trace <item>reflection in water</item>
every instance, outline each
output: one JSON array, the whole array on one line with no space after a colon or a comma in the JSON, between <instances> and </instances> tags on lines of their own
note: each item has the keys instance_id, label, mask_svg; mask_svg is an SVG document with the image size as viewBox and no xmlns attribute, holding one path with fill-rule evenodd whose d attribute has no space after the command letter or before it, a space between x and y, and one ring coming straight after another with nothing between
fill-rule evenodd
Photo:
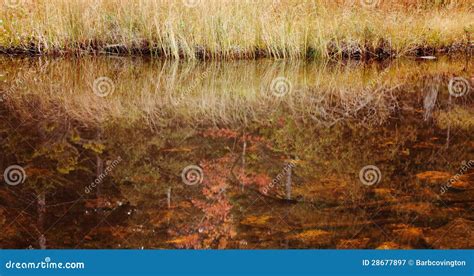
<instances>
[{"instance_id":1,"label":"reflection in water","mask_svg":"<svg viewBox=\"0 0 474 276\"><path fill-rule=\"evenodd\" d=\"M258 62L191 64L115 58L79 59L2 59L0 126L2 170L16 163L25 170L26 180L17 186L8 185L5 176L0 189L0 243L2 248L474 248L474 116L472 91L461 96L449 93L448 82L454 75L469 80L473 73L468 61L442 59L434 62L398 61L391 64L333 64ZM367 166L374 169L368 175L360 172Z\"/></svg>"}]
</instances>

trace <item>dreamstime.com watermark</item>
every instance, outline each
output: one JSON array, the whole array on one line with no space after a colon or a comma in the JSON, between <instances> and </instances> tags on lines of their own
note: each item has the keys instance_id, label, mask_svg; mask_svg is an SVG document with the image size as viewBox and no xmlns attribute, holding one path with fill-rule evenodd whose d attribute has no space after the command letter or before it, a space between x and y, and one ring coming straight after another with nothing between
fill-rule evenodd
<instances>
[{"instance_id":1,"label":"dreamstime.com watermark","mask_svg":"<svg viewBox=\"0 0 474 276\"><path fill-rule=\"evenodd\" d=\"M272 180L267 186L262 189L263 194L267 194L269 190L274 188L284 177L288 175L288 172L294 168L299 160L297 157L295 160L291 160L290 162L286 163L281 172L274 178Z\"/></svg>"},{"instance_id":2,"label":"dreamstime.com watermark","mask_svg":"<svg viewBox=\"0 0 474 276\"><path fill-rule=\"evenodd\" d=\"M180 96L175 99L171 96L170 101L172 105L177 106L195 89L197 88L198 84L206 78L207 78L211 71L209 67L207 70L198 77L194 79L192 85L183 91Z\"/></svg>"},{"instance_id":3,"label":"dreamstime.com watermark","mask_svg":"<svg viewBox=\"0 0 474 276\"><path fill-rule=\"evenodd\" d=\"M381 5L381 0L359 0L360 3L362 7L367 8L376 8L380 3Z\"/></svg>"},{"instance_id":4,"label":"dreamstime.com watermark","mask_svg":"<svg viewBox=\"0 0 474 276\"><path fill-rule=\"evenodd\" d=\"M89 185L85 188L85 193L88 194L101 183L104 181L104 180L114 169L122 160L123 159L119 156L118 158L112 161L98 177Z\"/></svg>"},{"instance_id":5,"label":"dreamstime.com watermark","mask_svg":"<svg viewBox=\"0 0 474 276\"><path fill-rule=\"evenodd\" d=\"M441 193L442 195L446 193L452 186L455 182L459 181L459 178L464 175L467 171L473 168L474 168L474 160L470 160L468 161L464 161L462 162L462 166L459 170L458 173L448 180L446 184L441 187Z\"/></svg>"},{"instance_id":6,"label":"dreamstime.com watermark","mask_svg":"<svg viewBox=\"0 0 474 276\"><path fill-rule=\"evenodd\" d=\"M293 87L291 81L285 77L278 77L274 79L273 80L271 84L270 89L273 95L277 97L282 97L292 92Z\"/></svg>"},{"instance_id":7,"label":"dreamstime.com watermark","mask_svg":"<svg viewBox=\"0 0 474 276\"><path fill-rule=\"evenodd\" d=\"M45 257L44 261L34 262L15 262L11 260L5 262L5 268L9 270L29 270L40 269L55 270L59 270L66 269L64 270L75 269L85 269L85 262L52 262L50 257Z\"/></svg>"},{"instance_id":8,"label":"dreamstime.com watermark","mask_svg":"<svg viewBox=\"0 0 474 276\"><path fill-rule=\"evenodd\" d=\"M198 166L194 165L191 165L184 168L181 173L182 182L187 185L192 186L202 183L204 176L203 170Z\"/></svg>"},{"instance_id":9,"label":"dreamstime.com watermark","mask_svg":"<svg viewBox=\"0 0 474 276\"><path fill-rule=\"evenodd\" d=\"M189 8L193 8L196 7L201 4L201 0L182 0L183 5Z\"/></svg>"},{"instance_id":10,"label":"dreamstime.com watermark","mask_svg":"<svg viewBox=\"0 0 474 276\"><path fill-rule=\"evenodd\" d=\"M380 170L377 166L371 165L370 165L363 167L359 172L359 178L362 183L363 184L367 186L372 186L378 184L382 179L382 174Z\"/></svg>"},{"instance_id":11,"label":"dreamstime.com watermark","mask_svg":"<svg viewBox=\"0 0 474 276\"><path fill-rule=\"evenodd\" d=\"M3 178L6 184L7 184L11 186L15 186L21 184L25 182L27 176L25 171L24 168L18 165L11 165L4 170Z\"/></svg>"},{"instance_id":12,"label":"dreamstime.com watermark","mask_svg":"<svg viewBox=\"0 0 474 276\"><path fill-rule=\"evenodd\" d=\"M194 8L200 6L201 4L205 4L205 1L203 0L181 0L183 5L188 8ZM241 0L239 1L243 4L254 4L260 1L265 1L270 4L275 5L277 5L281 3L281 0ZM307 1L305 0L301 0L301 2ZM165 0L161 0L164 1L165 3Z\"/></svg>"},{"instance_id":13,"label":"dreamstime.com watermark","mask_svg":"<svg viewBox=\"0 0 474 276\"><path fill-rule=\"evenodd\" d=\"M0 102L3 102L7 100L18 90L25 87L25 83L34 76L34 72L32 71L29 72L25 73L25 75L18 78L17 78L11 82L9 88L5 91L0 91Z\"/></svg>"},{"instance_id":14,"label":"dreamstime.com watermark","mask_svg":"<svg viewBox=\"0 0 474 276\"><path fill-rule=\"evenodd\" d=\"M455 78L451 78L448 85L448 89L451 96L456 97L462 97L466 95L470 92L471 88L471 86L468 80L461 77L453 77Z\"/></svg>"},{"instance_id":15,"label":"dreamstime.com watermark","mask_svg":"<svg viewBox=\"0 0 474 276\"><path fill-rule=\"evenodd\" d=\"M115 91L115 85L111 78L105 77L100 77L96 79L95 79L93 83L93 93L100 97L105 97L111 94Z\"/></svg>"},{"instance_id":16,"label":"dreamstime.com watermark","mask_svg":"<svg viewBox=\"0 0 474 276\"><path fill-rule=\"evenodd\" d=\"M3 0L4 5L8 8L13 9L17 8L24 4L25 0Z\"/></svg>"}]
</instances>

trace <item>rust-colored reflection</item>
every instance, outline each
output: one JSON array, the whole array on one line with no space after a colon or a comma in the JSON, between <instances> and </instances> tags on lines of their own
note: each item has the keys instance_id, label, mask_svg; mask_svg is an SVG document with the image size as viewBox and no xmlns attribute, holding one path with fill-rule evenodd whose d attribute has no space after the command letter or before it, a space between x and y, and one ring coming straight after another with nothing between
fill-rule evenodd
<instances>
[{"instance_id":1,"label":"rust-colored reflection","mask_svg":"<svg viewBox=\"0 0 474 276\"><path fill-rule=\"evenodd\" d=\"M457 97L448 92L451 77L461 77L472 83L473 72L469 61L443 59L431 62L401 61L390 64L294 64L259 62L196 64L164 63L142 60L101 58L78 60L10 59L2 58L2 101L0 105L1 171L12 165L20 165L26 173L26 180L17 186L8 185L4 177L0 187L0 247L5 248L391 248L474 248L474 116L473 91ZM114 92L104 98L93 93L94 79L105 75L113 80ZM271 80L282 76L291 81L291 91L282 97L271 94ZM375 174L361 178L361 170L368 166L377 167ZM183 168L198 166L192 173L182 174Z\"/></svg>"}]
</instances>

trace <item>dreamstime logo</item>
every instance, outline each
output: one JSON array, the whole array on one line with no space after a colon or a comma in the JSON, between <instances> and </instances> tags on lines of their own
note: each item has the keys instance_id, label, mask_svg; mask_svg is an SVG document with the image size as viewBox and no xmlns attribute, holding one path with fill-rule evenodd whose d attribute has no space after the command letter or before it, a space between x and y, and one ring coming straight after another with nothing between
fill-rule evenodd
<instances>
[{"instance_id":1,"label":"dreamstime logo","mask_svg":"<svg viewBox=\"0 0 474 276\"><path fill-rule=\"evenodd\" d=\"M97 176L95 180L88 186L85 189L85 193L88 194L95 188L104 181L104 180L121 161L122 163L122 158L119 156L118 158L114 160L105 168L104 172L103 172Z\"/></svg>"},{"instance_id":2,"label":"dreamstime logo","mask_svg":"<svg viewBox=\"0 0 474 276\"><path fill-rule=\"evenodd\" d=\"M49 269L54 270L63 269L67 270L76 269L85 269L85 262L53 262L50 257L45 257L45 259L40 261L17 262L10 260L5 263L5 268L9 270L13 269L14 270L24 270L45 269Z\"/></svg>"},{"instance_id":3,"label":"dreamstime logo","mask_svg":"<svg viewBox=\"0 0 474 276\"><path fill-rule=\"evenodd\" d=\"M296 167L297 163L299 160L298 156L295 160L292 160L284 166L283 171L278 174L267 186L262 189L263 193L266 194L267 194L270 189L274 189L272 188L279 183L288 173L291 170L295 167Z\"/></svg>"},{"instance_id":4,"label":"dreamstime logo","mask_svg":"<svg viewBox=\"0 0 474 276\"><path fill-rule=\"evenodd\" d=\"M292 84L287 78L283 77L277 77L272 81L271 86L271 91L275 97L282 97L289 93L291 93L292 89Z\"/></svg>"},{"instance_id":5,"label":"dreamstime logo","mask_svg":"<svg viewBox=\"0 0 474 276\"><path fill-rule=\"evenodd\" d=\"M459 181L461 177L462 176L468 171L473 168L474 168L474 160L470 160L468 161L464 161L462 162L462 166L458 173L448 180L446 184L441 187L441 194L445 194L452 186L454 183Z\"/></svg>"},{"instance_id":6,"label":"dreamstime logo","mask_svg":"<svg viewBox=\"0 0 474 276\"><path fill-rule=\"evenodd\" d=\"M4 3L6 7L11 8L16 8L22 5L24 1L25 0L4 0Z\"/></svg>"},{"instance_id":7,"label":"dreamstime logo","mask_svg":"<svg viewBox=\"0 0 474 276\"><path fill-rule=\"evenodd\" d=\"M201 0L182 0L183 4L187 7L190 8L194 8L198 6L199 4L200 6Z\"/></svg>"},{"instance_id":8,"label":"dreamstime logo","mask_svg":"<svg viewBox=\"0 0 474 276\"><path fill-rule=\"evenodd\" d=\"M210 73L210 69L208 69L193 81L192 85L185 90L180 96L175 99L173 97L171 93L170 97L170 101L172 105L176 106L180 104L185 98L187 96L199 85L200 81L204 80L209 74Z\"/></svg>"},{"instance_id":9,"label":"dreamstime logo","mask_svg":"<svg viewBox=\"0 0 474 276\"><path fill-rule=\"evenodd\" d=\"M110 78L106 77L100 77L96 79L95 80L93 84L93 93L100 97L105 97L114 92L115 88L115 86L113 82Z\"/></svg>"},{"instance_id":10,"label":"dreamstime logo","mask_svg":"<svg viewBox=\"0 0 474 276\"><path fill-rule=\"evenodd\" d=\"M10 85L10 86L4 93L0 94L0 102L2 102L8 100L16 91L25 87L25 83L30 79L33 77L34 71L29 71L24 75L19 77L14 80L13 81Z\"/></svg>"},{"instance_id":11,"label":"dreamstime logo","mask_svg":"<svg viewBox=\"0 0 474 276\"><path fill-rule=\"evenodd\" d=\"M21 166L17 165L12 165L5 169L4 174L4 179L7 185L15 186L18 185L22 183L26 180L26 175L25 171Z\"/></svg>"},{"instance_id":12,"label":"dreamstime logo","mask_svg":"<svg viewBox=\"0 0 474 276\"><path fill-rule=\"evenodd\" d=\"M182 170L182 171L181 175L183 183L187 185L192 186L197 184L201 184L204 176L203 171L199 166L191 165L186 167Z\"/></svg>"},{"instance_id":13,"label":"dreamstime logo","mask_svg":"<svg viewBox=\"0 0 474 276\"><path fill-rule=\"evenodd\" d=\"M381 172L379 168L373 165L368 165L370 166L366 166L360 170L359 174L359 178L363 185L371 186L377 184L381 181L382 176Z\"/></svg>"},{"instance_id":14,"label":"dreamstime logo","mask_svg":"<svg viewBox=\"0 0 474 276\"><path fill-rule=\"evenodd\" d=\"M379 4L381 0L360 0L360 2L363 7L370 8L374 8Z\"/></svg>"},{"instance_id":15,"label":"dreamstime logo","mask_svg":"<svg viewBox=\"0 0 474 276\"><path fill-rule=\"evenodd\" d=\"M455 77L450 80L448 87L449 91L449 92L452 96L457 97L461 97L468 93L470 89L470 85L468 81L466 79L459 77Z\"/></svg>"}]
</instances>

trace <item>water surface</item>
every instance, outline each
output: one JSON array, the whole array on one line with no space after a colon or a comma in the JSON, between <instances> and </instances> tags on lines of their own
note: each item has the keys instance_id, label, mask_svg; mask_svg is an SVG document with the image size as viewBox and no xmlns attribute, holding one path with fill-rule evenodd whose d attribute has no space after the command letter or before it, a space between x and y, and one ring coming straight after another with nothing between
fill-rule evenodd
<instances>
[{"instance_id":1,"label":"water surface","mask_svg":"<svg viewBox=\"0 0 474 276\"><path fill-rule=\"evenodd\" d=\"M474 248L474 116L472 59L404 60L373 64L350 62L339 64L269 62L195 63L161 62L142 59L114 58L52 59L1 57L0 61L1 101L0 105L1 171L17 164L23 171L18 185L9 185L5 174L0 187L0 247L5 248L431 248ZM467 82L467 90L449 90L452 79Z\"/></svg>"}]
</instances>

